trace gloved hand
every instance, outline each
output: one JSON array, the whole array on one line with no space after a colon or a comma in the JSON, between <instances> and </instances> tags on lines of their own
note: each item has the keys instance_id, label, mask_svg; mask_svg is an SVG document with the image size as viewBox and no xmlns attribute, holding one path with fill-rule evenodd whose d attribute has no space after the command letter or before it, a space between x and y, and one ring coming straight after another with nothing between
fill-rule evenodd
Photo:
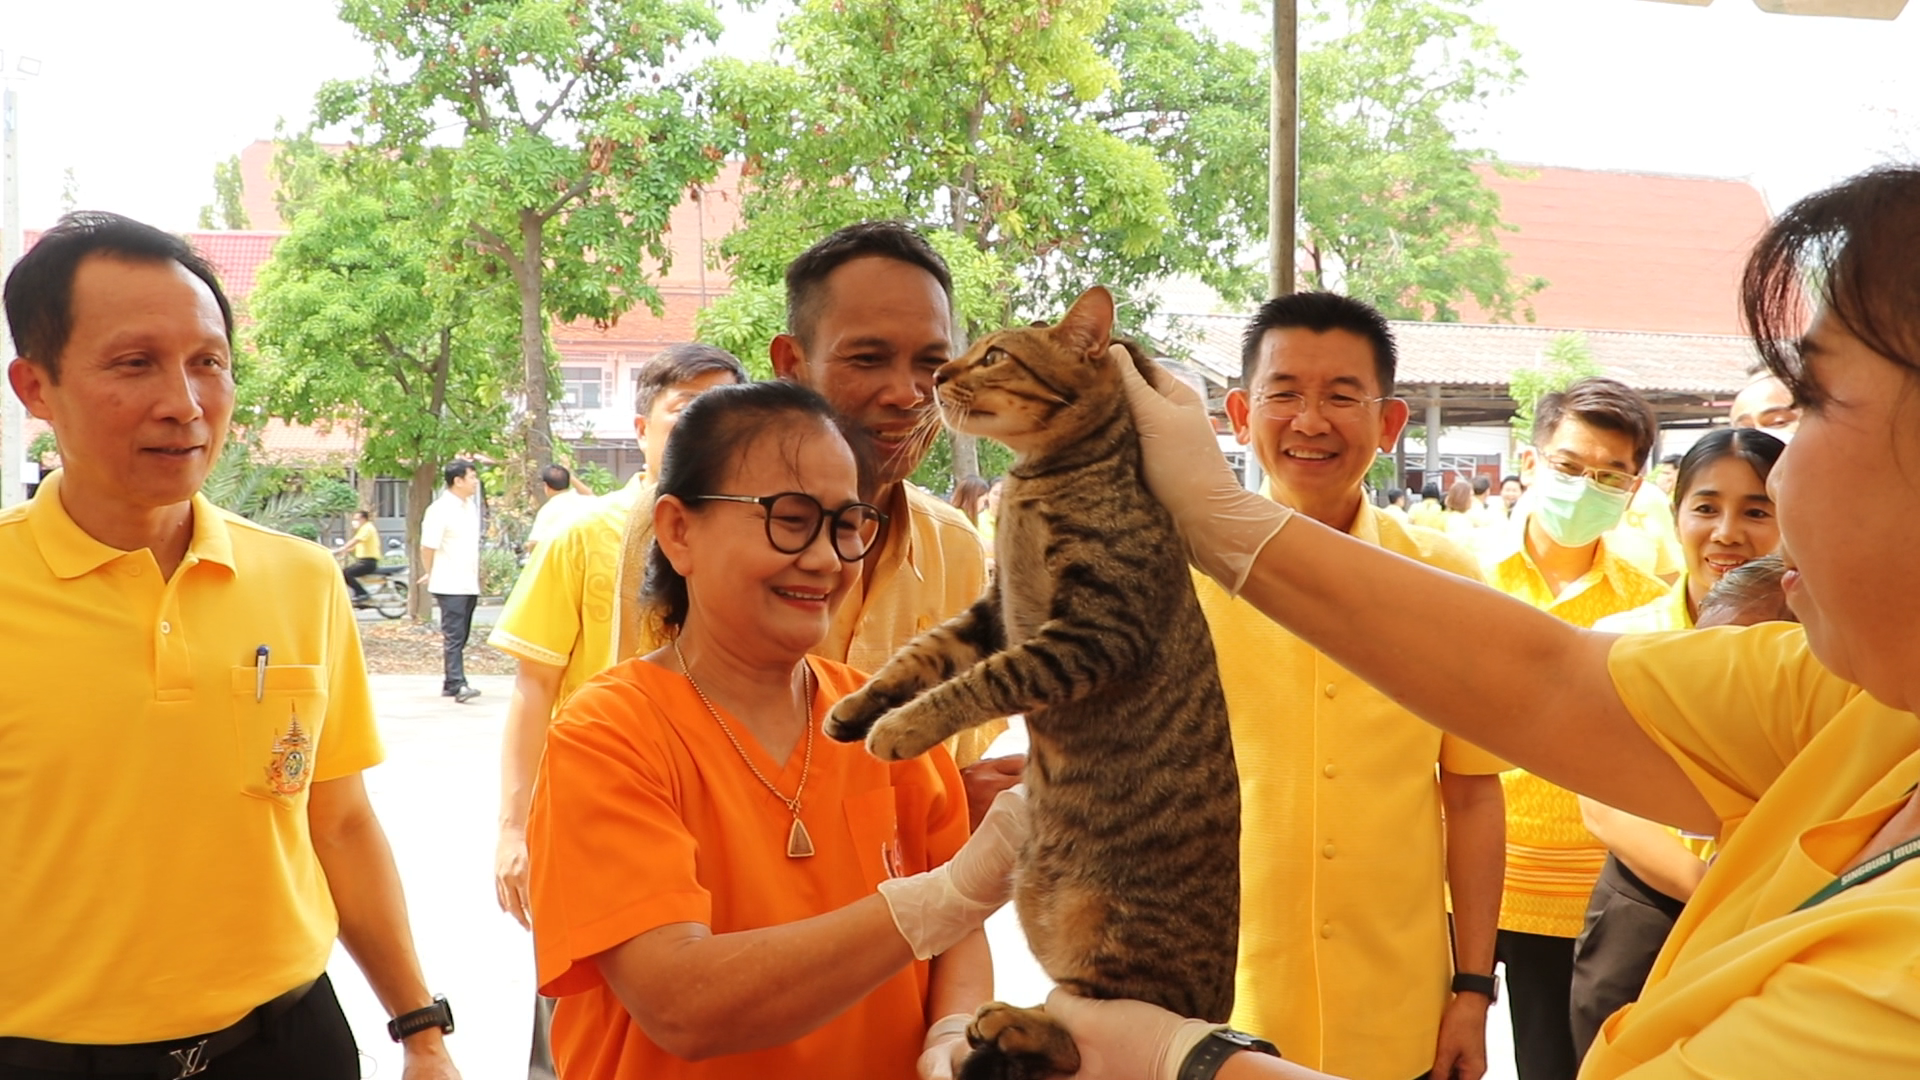
<instances>
[{"instance_id":1,"label":"gloved hand","mask_svg":"<svg viewBox=\"0 0 1920 1080\"><path fill-rule=\"evenodd\" d=\"M1160 1007L1129 999L1099 1000L1080 997L1058 987L1049 994L1044 1010L1070 1032L1080 1052L1081 1066L1074 1080L1175 1080L1190 1053L1209 1034L1226 1026L1182 1017Z\"/></svg>"},{"instance_id":2,"label":"gloved hand","mask_svg":"<svg viewBox=\"0 0 1920 1080\"><path fill-rule=\"evenodd\" d=\"M923 1053L917 1061L917 1070L920 1080L954 1080L960 1065L972 1050L965 1034L972 1020L971 1014L951 1014L935 1022L926 1033Z\"/></svg>"},{"instance_id":3,"label":"gloved hand","mask_svg":"<svg viewBox=\"0 0 1920 1080\"><path fill-rule=\"evenodd\" d=\"M1156 382L1149 384L1117 345L1109 353L1119 371L1141 441L1144 477L1151 492L1172 514L1186 539L1192 563L1232 594L1238 595L1258 553L1295 512L1241 486L1223 457L1199 395L1156 365L1149 366Z\"/></svg>"},{"instance_id":4,"label":"gloved hand","mask_svg":"<svg viewBox=\"0 0 1920 1080\"><path fill-rule=\"evenodd\" d=\"M999 793L975 832L949 862L924 873L882 882L877 889L888 904L895 924L918 960L924 960L947 951L984 923L1010 896L1014 861L1028 834L1028 811L1023 784Z\"/></svg>"}]
</instances>

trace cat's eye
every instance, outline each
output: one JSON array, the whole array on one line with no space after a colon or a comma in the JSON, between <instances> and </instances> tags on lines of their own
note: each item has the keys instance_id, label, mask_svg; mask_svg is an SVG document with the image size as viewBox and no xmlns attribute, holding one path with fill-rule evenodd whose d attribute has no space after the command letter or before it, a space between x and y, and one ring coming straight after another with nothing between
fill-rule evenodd
<instances>
[{"instance_id":1,"label":"cat's eye","mask_svg":"<svg viewBox=\"0 0 1920 1080\"><path fill-rule=\"evenodd\" d=\"M993 365L1006 358L1007 355L1003 349L993 348L986 351L979 365L984 367Z\"/></svg>"}]
</instances>

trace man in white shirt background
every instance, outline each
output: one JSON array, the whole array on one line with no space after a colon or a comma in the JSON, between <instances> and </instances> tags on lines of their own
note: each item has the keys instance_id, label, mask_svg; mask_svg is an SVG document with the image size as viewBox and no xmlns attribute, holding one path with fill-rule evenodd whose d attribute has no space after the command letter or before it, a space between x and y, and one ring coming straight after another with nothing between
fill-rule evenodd
<instances>
[{"instance_id":1,"label":"man in white shirt background","mask_svg":"<svg viewBox=\"0 0 1920 1080\"><path fill-rule=\"evenodd\" d=\"M445 491L427 510L422 521L419 583L425 584L438 606L444 653L443 695L465 704L481 694L465 681L464 654L479 596L479 556L481 532L478 473L471 462L457 459L444 468Z\"/></svg>"}]
</instances>

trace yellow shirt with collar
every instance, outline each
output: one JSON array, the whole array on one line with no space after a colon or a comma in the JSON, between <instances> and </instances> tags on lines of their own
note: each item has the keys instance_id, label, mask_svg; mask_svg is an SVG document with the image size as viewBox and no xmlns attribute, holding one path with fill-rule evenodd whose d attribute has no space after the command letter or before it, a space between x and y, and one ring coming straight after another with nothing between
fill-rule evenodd
<instances>
[{"instance_id":1,"label":"yellow shirt with collar","mask_svg":"<svg viewBox=\"0 0 1920 1080\"><path fill-rule=\"evenodd\" d=\"M1675 521L1669 497L1654 484L1642 483L1631 498L1620 525L1606 535L1606 540L1615 552L1648 573L1664 580L1685 571L1684 553L1679 543Z\"/></svg>"},{"instance_id":2,"label":"yellow shirt with collar","mask_svg":"<svg viewBox=\"0 0 1920 1080\"><path fill-rule=\"evenodd\" d=\"M487 643L516 658L565 668L554 704L555 712L584 682L630 655L619 653L617 585L629 519L634 508L645 507L641 543L651 542L651 486L638 474L623 487L599 499L536 550L516 582Z\"/></svg>"},{"instance_id":3,"label":"yellow shirt with collar","mask_svg":"<svg viewBox=\"0 0 1920 1080\"><path fill-rule=\"evenodd\" d=\"M1920 860L1910 861L1802 912L1795 909L1835 878L1902 803L1920 776L1920 717L1887 706L1828 672L1812 655L1800 626L1771 622L1760 626L1620 638L1608 658L1612 679L1634 720L1677 761L1721 820L1721 850L1663 947L1639 1000L1606 1022L1583 1065L1582 1080L1696 1080L1703 1077L1881 1078L1920 1076Z\"/></svg>"},{"instance_id":4,"label":"yellow shirt with collar","mask_svg":"<svg viewBox=\"0 0 1920 1080\"><path fill-rule=\"evenodd\" d=\"M357 559L364 558L378 559L380 552L380 539L377 531L371 522L360 524L350 543L352 557Z\"/></svg>"},{"instance_id":5,"label":"yellow shirt with collar","mask_svg":"<svg viewBox=\"0 0 1920 1080\"><path fill-rule=\"evenodd\" d=\"M1291 1061L1355 1080L1404 1080L1431 1067L1452 973L1445 895L1444 838L1437 766L1461 774L1490 774L1507 767L1498 759L1427 724L1200 574L1195 582L1213 637L1233 731L1242 794L1241 927L1234 1025L1275 1041ZM1350 532L1357 538L1446 571L1479 580L1475 560L1452 540L1363 504Z\"/></svg>"},{"instance_id":6,"label":"yellow shirt with collar","mask_svg":"<svg viewBox=\"0 0 1920 1080\"><path fill-rule=\"evenodd\" d=\"M1583 924L1585 909L1606 855L1606 848L1583 824L1576 796L1521 769L1502 773L1507 819L1507 861L1499 927L1505 930L1567 938L1577 938ZM1640 607L1664 597L1671 587L1616 553L1604 537L1599 543L1592 569L1555 596L1526 549L1524 516L1512 532L1506 553L1488 560L1485 579L1496 589L1574 625L1591 628L1601 618Z\"/></svg>"},{"instance_id":7,"label":"yellow shirt with collar","mask_svg":"<svg viewBox=\"0 0 1920 1080\"><path fill-rule=\"evenodd\" d=\"M9 569L0 627L6 670L0 681L0 1021L0 1035L82 1044L154 1042L215 1031L325 970L337 932L336 908L307 830L309 784L358 773L381 759L356 624L337 566L326 548L254 525L195 496L192 535L185 559L166 581L149 550L120 551L91 538L67 515L56 471L30 503L0 512L0 563ZM254 660L261 644L270 649L263 686Z\"/></svg>"}]
</instances>

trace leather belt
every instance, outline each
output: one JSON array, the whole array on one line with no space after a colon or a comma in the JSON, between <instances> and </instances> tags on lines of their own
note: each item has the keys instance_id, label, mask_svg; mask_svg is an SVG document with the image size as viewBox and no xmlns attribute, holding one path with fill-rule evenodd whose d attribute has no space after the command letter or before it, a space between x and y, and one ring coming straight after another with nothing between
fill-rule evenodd
<instances>
[{"instance_id":1,"label":"leather belt","mask_svg":"<svg viewBox=\"0 0 1920 1080\"><path fill-rule=\"evenodd\" d=\"M138 1044L94 1045L62 1043L15 1037L0 1037L0 1062L16 1068L72 1073L151 1074L159 1080L183 1080L206 1071L214 1059L257 1036L265 1022L281 1016L300 1003L319 980L314 980L297 987L250 1011L232 1026L205 1035Z\"/></svg>"}]
</instances>

